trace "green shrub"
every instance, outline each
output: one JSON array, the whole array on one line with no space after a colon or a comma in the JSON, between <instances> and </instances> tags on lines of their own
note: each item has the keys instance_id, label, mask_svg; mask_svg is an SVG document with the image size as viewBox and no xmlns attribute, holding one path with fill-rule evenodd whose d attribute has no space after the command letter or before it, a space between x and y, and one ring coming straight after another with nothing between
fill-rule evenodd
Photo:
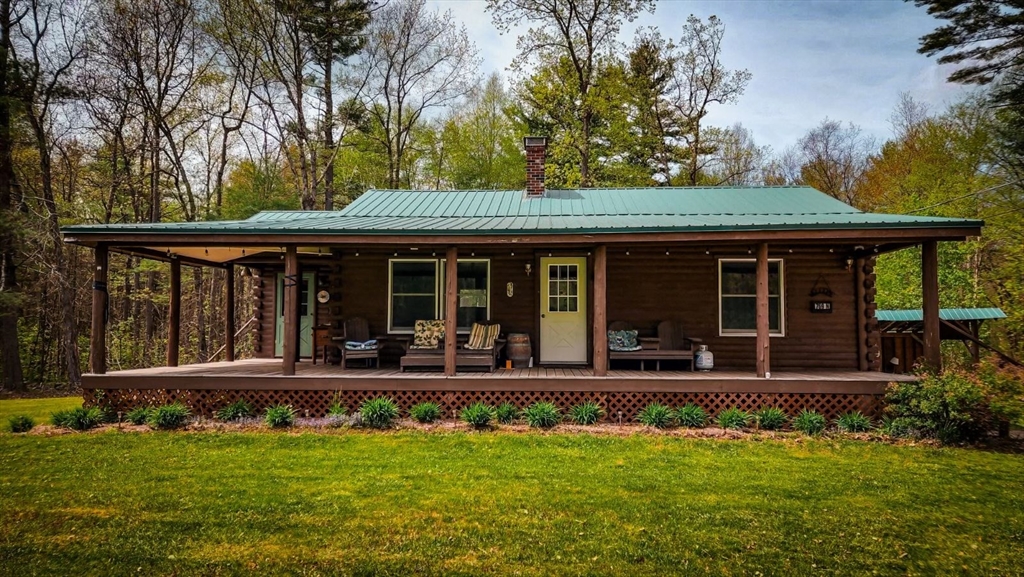
<instances>
[{"instance_id":1,"label":"green shrub","mask_svg":"<svg viewBox=\"0 0 1024 577\"><path fill-rule=\"evenodd\" d=\"M55 426L81 431L93 428L104 422L104 413L100 408L96 407L87 408L83 407L75 407L77 408L54 412L51 416L51 423Z\"/></svg>"},{"instance_id":2,"label":"green shrub","mask_svg":"<svg viewBox=\"0 0 1024 577\"><path fill-rule=\"evenodd\" d=\"M377 397L377 398L366 400L360 407L361 420L364 425L380 429L392 427L400 412L395 401L388 397Z\"/></svg>"},{"instance_id":3,"label":"green shrub","mask_svg":"<svg viewBox=\"0 0 1024 577\"><path fill-rule=\"evenodd\" d=\"M597 423L605 414L604 410L598 403L591 401L586 402L575 406L570 409L567 416L574 422L581 425L591 425Z\"/></svg>"},{"instance_id":4,"label":"green shrub","mask_svg":"<svg viewBox=\"0 0 1024 577\"><path fill-rule=\"evenodd\" d=\"M254 416L254 411L252 407L244 398L240 398L217 411L215 415L216 418L223 421L236 421Z\"/></svg>"},{"instance_id":5,"label":"green shrub","mask_svg":"<svg viewBox=\"0 0 1024 577\"><path fill-rule=\"evenodd\" d=\"M189 408L179 402L161 406L152 410L148 424L155 429L174 429L179 428L185 425L190 414Z\"/></svg>"},{"instance_id":6,"label":"green shrub","mask_svg":"<svg viewBox=\"0 0 1024 577\"><path fill-rule=\"evenodd\" d=\"M736 407L722 410L716 418L716 422L722 429L741 429L749 425L753 419L752 415Z\"/></svg>"},{"instance_id":7,"label":"green shrub","mask_svg":"<svg viewBox=\"0 0 1024 577\"><path fill-rule=\"evenodd\" d=\"M992 356L983 360L977 368L976 374L978 379L985 389L988 400L988 408L995 417L1007 423L1016 423L1024 427L1024 367L1015 367L1011 365L1000 366L1000 358Z\"/></svg>"},{"instance_id":8,"label":"green shrub","mask_svg":"<svg viewBox=\"0 0 1024 577\"><path fill-rule=\"evenodd\" d=\"M496 411L497 422L504 424L510 424L520 417L521 411L517 406L510 402L505 402L497 406Z\"/></svg>"},{"instance_id":9,"label":"green shrub","mask_svg":"<svg viewBox=\"0 0 1024 577\"><path fill-rule=\"evenodd\" d=\"M477 402L462 409L460 416L461 420L473 427L479 429L488 427L492 421L496 419L496 411L492 406Z\"/></svg>"},{"instance_id":10,"label":"green shrub","mask_svg":"<svg viewBox=\"0 0 1024 577\"><path fill-rule=\"evenodd\" d=\"M348 415L347 407L343 405L339 402L335 400L329 407L327 411L327 417L344 417Z\"/></svg>"},{"instance_id":11,"label":"green shrub","mask_svg":"<svg viewBox=\"0 0 1024 577\"><path fill-rule=\"evenodd\" d=\"M840 431L850 433L857 433L869 431L871 427L871 420L859 411L855 411L841 414L836 420L835 424Z\"/></svg>"},{"instance_id":12,"label":"green shrub","mask_svg":"<svg viewBox=\"0 0 1024 577\"><path fill-rule=\"evenodd\" d=\"M792 425L793 429L804 433L808 435L816 435L822 432L827 427L827 422L824 416L817 412L804 409L797 417L793 419Z\"/></svg>"},{"instance_id":13,"label":"green shrub","mask_svg":"<svg viewBox=\"0 0 1024 577\"><path fill-rule=\"evenodd\" d=\"M154 411L152 407L139 406L141 407L136 407L129 411L125 416L126 421L134 425L143 425L148 423Z\"/></svg>"},{"instance_id":14,"label":"green shrub","mask_svg":"<svg viewBox=\"0 0 1024 577\"><path fill-rule=\"evenodd\" d=\"M35 426L35 422L32 417L25 415L17 415L9 418L8 423L9 430L13 433L25 433L31 430Z\"/></svg>"},{"instance_id":15,"label":"green shrub","mask_svg":"<svg viewBox=\"0 0 1024 577\"><path fill-rule=\"evenodd\" d=\"M441 414L441 408L439 404L432 402L425 402L414 405L410 409L410 414L413 419L421 423L432 423L438 420Z\"/></svg>"},{"instance_id":16,"label":"green shrub","mask_svg":"<svg viewBox=\"0 0 1024 577\"><path fill-rule=\"evenodd\" d=\"M753 413L754 420L758 427L763 430L778 430L782 429L788 420L788 417L784 411L777 407L763 407Z\"/></svg>"},{"instance_id":17,"label":"green shrub","mask_svg":"<svg viewBox=\"0 0 1024 577\"><path fill-rule=\"evenodd\" d=\"M708 421L708 416L705 410L700 406L693 403L689 403L678 408L675 415L679 425L684 427L695 428L701 428L705 427Z\"/></svg>"},{"instance_id":18,"label":"green shrub","mask_svg":"<svg viewBox=\"0 0 1024 577\"><path fill-rule=\"evenodd\" d=\"M898 417L884 416L880 428L881 432L891 437L901 438L919 435L915 428L915 421L904 417Z\"/></svg>"},{"instance_id":19,"label":"green shrub","mask_svg":"<svg viewBox=\"0 0 1024 577\"><path fill-rule=\"evenodd\" d=\"M291 405L280 404L280 405L271 406L267 408L264 416L264 420L267 425L272 428L281 428L293 426L295 420L296 412Z\"/></svg>"},{"instance_id":20,"label":"green shrub","mask_svg":"<svg viewBox=\"0 0 1024 577\"><path fill-rule=\"evenodd\" d=\"M552 403L548 402L536 402L526 408L523 412L523 416L526 421L531 427L540 428L549 428L553 427L561 421L560 409Z\"/></svg>"},{"instance_id":21,"label":"green shrub","mask_svg":"<svg viewBox=\"0 0 1024 577\"><path fill-rule=\"evenodd\" d=\"M957 370L948 370L939 375L925 374L918 381L889 383L886 395L887 412L890 417L906 419L904 424L918 435L936 438L945 444L975 440L984 434L989 420L989 406L983 384L976 376Z\"/></svg>"},{"instance_id":22,"label":"green shrub","mask_svg":"<svg viewBox=\"0 0 1024 577\"><path fill-rule=\"evenodd\" d=\"M670 407L657 403L651 403L642 409L637 416L637 421L644 425L659 428L665 428L670 427L673 423L675 415Z\"/></svg>"}]
</instances>

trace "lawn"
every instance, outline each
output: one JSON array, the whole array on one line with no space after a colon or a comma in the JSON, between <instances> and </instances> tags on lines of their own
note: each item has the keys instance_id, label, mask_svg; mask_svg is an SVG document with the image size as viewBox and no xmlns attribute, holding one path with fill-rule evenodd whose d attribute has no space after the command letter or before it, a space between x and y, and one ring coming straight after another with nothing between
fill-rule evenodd
<instances>
[{"instance_id":1,"label":"lawn","mask_svg":"<svg viewBox=\"0 0 1024 577\"><path fill-rule=\"evenodd\" d=\"M655 575L676 572L799 574L814 573L1023 573L1024 557L1024 456L977 451L826 440L746 441L705 440L639 435L624 437L558 434L460 433L130 433L112 432L51 437L0 435L0 572L27 574L228 573L475 574L486 573Z\"/></svg>"},{"instance_id":2,"label":"lawn","mask_svg":"<svg viewBox=\"0 0 1024 577\"><path fill-rule=\"evenodd\" d=\"M37 424L49 423L50 415L55 411L77 407L82 405L82 399L79 395L74 397L36 398L0 400L0 430L6 431L9 417L20 415L27 415L33 418Z\"/></svg>"}]
</instances>

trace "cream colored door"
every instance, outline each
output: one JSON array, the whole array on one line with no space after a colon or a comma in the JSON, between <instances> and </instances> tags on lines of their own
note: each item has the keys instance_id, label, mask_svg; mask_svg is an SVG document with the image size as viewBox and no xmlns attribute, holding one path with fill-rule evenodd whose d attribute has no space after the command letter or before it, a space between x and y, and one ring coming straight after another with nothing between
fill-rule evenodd
<instances>
[{"instance_id":1,"label":"cream colored door","mask_svg":"<svg viewBox=\"0 0 1024 577\"><path fill-rule=\"evenodd\" d=\"M586 364L587 357L586 257L547 257L541 259L542 288L541 292L540 347L540 362L547 364Z\"/></svg>"}]
</instances>

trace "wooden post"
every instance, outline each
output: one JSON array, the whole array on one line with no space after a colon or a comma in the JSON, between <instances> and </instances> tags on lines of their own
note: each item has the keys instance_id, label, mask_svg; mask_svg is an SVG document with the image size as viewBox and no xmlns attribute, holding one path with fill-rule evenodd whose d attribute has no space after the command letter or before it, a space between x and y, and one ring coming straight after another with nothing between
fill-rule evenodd
<instances>
[{"instance_id":1,"label":"wooden post","mask_svg":"<svg viewBox=\"0 0 1024 577\"><path fill-rule=\"evenodd\" d=\"M105 331L107 322L108 300L107 286L109 254L107 245L96 245L94 252L94 276L92 302L90 345L90 371L94 374L106 374L106 354Z\"/></svg>"},{"instance_id":2,"label":"wooden post","mask_svg":"<svg viewBox=\"0 0 1024 577\"><path fill-rule=\"evenodd\" d=\"M606 376L609 362L607 347L607 250L605 245L598 245L594 251L593 324L593 368L594 376Z\"/></svg>"},{"instance_id":3,"label":"wooden post","mask_svg":"<svg viewBox=\"0 0 1024 577\"><path fill-rule=\"evenodd\" d=\"M867 342L865 288L864 258L856 258L854 267L856 267L854 276L855 284L856 311L857 329L856 333L857 339L858 370L863 371L868 371L868 351Z\"/></svg>"},{"instance_id":4,"label":"wooden post","mask_svg":"<svg viewBox=\"0 0 1024 577\"><path fill-rule=\"evenodd\" d=\"M455 376L457 367L457 311L458 304L457 265L458 251L457 247L449 247L446 254L445 313L445 368L444 372L446 376Z\"/></svg>"},{"instance_id":5,"label":"wooden post","mask_svg":"<svg viewBox=\"0 0 1024 577\"><path fill-rule=\"evenodd\" d=\"M283 374L287 376L295 375L298 350L298 330L299 320L298 316L299 282L297 250L295 246L287 246L285 257L284 296L283 306L284 310L283 345Z\"/></svg>"},{"instance_id":6,"label":"wooden post","mask_svg":"<svg viewBox=\"0 0 1024 577\"><path fill-rule=\"evenodd\" d=\"M757 248L756 275L756 372L758 378L768 378L770 374L769 297L768 243L760 243Z\"/></svg>"},{"instance_id":7,"label":"wooden post","mask_svg":"<svg viewBox=\"0 0 1024 577\"><path fill-rule=\"evenodd\" d=\"M924 338L924 361L932 370L941 371L939 300L938 269L937 254L937 241L927 241L922 244L922 283Z\"/></svg>"},{"instance_id":8,"label":"wooden post","mask_svg":"<svg viewBox=\"0 0 1024 577\"><path fill-rule=\"evenodd\" d=\"M226 268L225 291L224 323L225 337L225 360L230 361L235 361L235 334L236 330L235 323L235 274L233 265L229 263Z\"/></svg>"},{"instance_id":9,"label":"wooden post","mask_svg":"<svg viewBox=\"0 0 1024 577\"><path fill-rule=\"evenodd\" d=\"M170 263L169 297L167 342L166 363L168 367L178 367L179 359L180 329L181 313L181 263L179 259L173 257Z\"/></svg>"}]
</instances>

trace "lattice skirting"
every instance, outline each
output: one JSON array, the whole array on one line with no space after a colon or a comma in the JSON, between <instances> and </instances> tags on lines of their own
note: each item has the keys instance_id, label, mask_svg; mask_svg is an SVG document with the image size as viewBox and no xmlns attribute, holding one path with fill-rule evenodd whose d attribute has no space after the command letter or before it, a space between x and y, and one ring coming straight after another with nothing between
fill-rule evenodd
<instances>
[{"instance_id":1,"label":"lattice skirting","mask_svg":"<svg viewBox=\"0 0 1024 577\"><path fill-rule=\"evenodd\" d=\"M218 409L243 397L260 411L271 405L290 404L303 416L322 417L332 403L338 402L355 412L363 401L380 396L392 397L405 412L414 404L430 401L440 404L446 418L451 418L463 407L478 401L493 405L511 401L521 408L538 401L550 401L564 410L587 401L595 401L605 408L607 421L631 422L645 405L656 402L676 407L692 402L701 406L712 416L732 406L751 411L766 406L780 407L793 417L803 409L816 410L831 420L844 412L857 410L871 417L879 417L883 403L880 395L828 393L614 392L540 391L533 392L513 391L308 391L236 390L134 389L85 389L84 396L87 405L99 405L125 412L137 406L155 406L179 401L189 406L194 414L210 416Z\"/></svg>"}]
</instances>

